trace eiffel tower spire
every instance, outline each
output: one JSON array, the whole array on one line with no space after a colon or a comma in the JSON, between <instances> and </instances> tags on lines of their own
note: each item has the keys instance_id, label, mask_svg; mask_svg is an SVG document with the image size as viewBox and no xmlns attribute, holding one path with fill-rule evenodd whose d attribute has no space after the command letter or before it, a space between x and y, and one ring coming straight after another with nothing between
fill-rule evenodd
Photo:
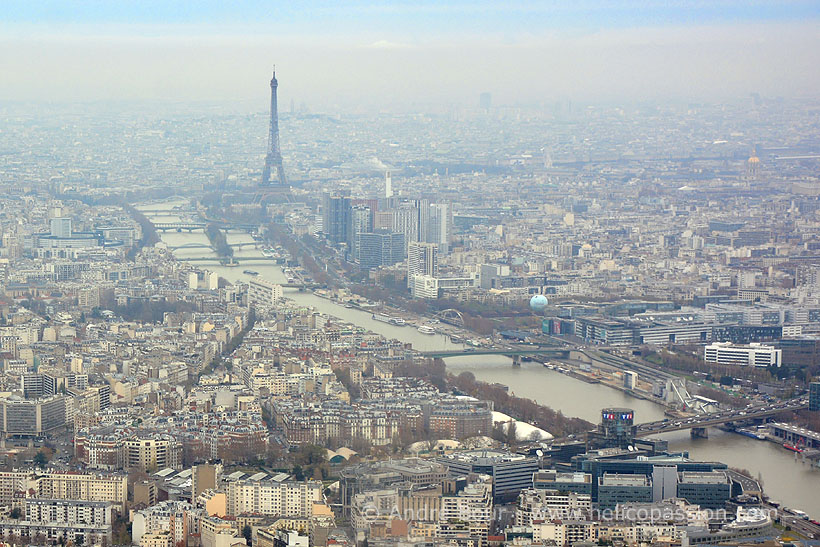
<instances>
[{"instance_id":1,"label":"eiffel tower spire","mask_svg":"<svg viewBox=\"0 0 820 547\"><path fill-rule=\"evenodd\" d=\"M280 146L278 120L277 92L278 82L275 75L275 68L274 66L273 76L270 82L271 92L270 115L269 135L267 152L261 182L264 187L272 184L271 178L271 174L274 169L276 170L276 179L278 184L284 186L288 185L284 170Z\"/></svg>"}]
</instances>

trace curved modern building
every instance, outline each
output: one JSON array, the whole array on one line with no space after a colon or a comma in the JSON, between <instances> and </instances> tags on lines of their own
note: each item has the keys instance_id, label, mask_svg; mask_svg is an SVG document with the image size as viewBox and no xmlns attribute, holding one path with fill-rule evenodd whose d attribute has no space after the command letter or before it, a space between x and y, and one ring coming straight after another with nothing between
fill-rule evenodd
<instances>
[{"instance_id":1,"label":"curved modern building","mask_svg":"<svg viewBox=\"0 0 820 547\"><path fill-rule=\"evenodd\" d=\"M613 407L601 409L601 422L599 423L598 430L588 434L588 443L595 448L618 448L625 449L633 444L636 431L636 427L634 424L634 409Z\"/></svg>"}]
</instances>

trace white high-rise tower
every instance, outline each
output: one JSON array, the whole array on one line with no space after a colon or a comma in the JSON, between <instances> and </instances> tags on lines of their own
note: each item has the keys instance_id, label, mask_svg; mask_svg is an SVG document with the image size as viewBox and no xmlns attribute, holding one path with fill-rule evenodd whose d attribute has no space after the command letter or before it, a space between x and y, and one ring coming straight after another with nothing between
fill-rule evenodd
<instances>
[{"instance_id":1,"label":"white high-rise tower","mask_svg":"<svg viewBox=\"0 0 820 547\"><path fill-rule=\"evenodd\" d=\"M385 198L390 198L393 196L392 185L391 172L387 170L385 178Z\"/></svg>"}]
</instances>

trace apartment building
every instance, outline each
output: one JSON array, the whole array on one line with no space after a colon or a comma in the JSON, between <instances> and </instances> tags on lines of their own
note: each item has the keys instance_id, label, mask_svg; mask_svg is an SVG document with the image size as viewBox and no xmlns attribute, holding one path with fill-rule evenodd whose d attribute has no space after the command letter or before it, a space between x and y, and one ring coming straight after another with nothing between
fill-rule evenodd
<instances>
[{"instance_id":1,"label":"apartment building","mask_svg":"<svg viewBox=\"0 0 820 547\"><path fill-rule=\"evenodd\" d=\"M592 507L591 495L574 492L563 492L555 490L537 489L528 489L521 492L518 502L518 508L516 512L516 525L531 525L533 521L542 520L569 519L582 519L587 517L591 511Z\"/></svg>"},{"instance_id":2,"label":"apartment building","mask_svg":"<svg viewBox=\"0 0 820 547\"><path fill-rule=\"evenodd\" d=\"M443 543L452 541L469 540L476 542L480 545L485 545L489 534L489 530L493 519L493 497L490 477L484 476L479 481L466 485L457 495L447 495L442 498L440 516L436 530L436 540Z\"/></svg>"},{"instance_id":3,"label":"apartment building","mask_svg":"<svg viewBox=\"0 0 820 547\"><path fill-rule=\"evenodd\" d=\"M156 532L143 534L139 541L140 547L174 547L173 540L173 536L169 530L167 531Z\"/></svg>"},{"instance_id":4,"label":"apartment building","mask_svg":"<svg viewBox=\"0 0 820 547\"><path fill-rule=\"evenodd\" d=\"M167 531L171 533L173 545L177 545L181 541L187 541L188 535L200 534L200 521L205 515L203 510L194 507L189 503L181 501L163 501L156 505L134 513L132 527L132 543L141 544L142 537L146 534L153 534Z\"/></svg>"},{"instance_id":5,"label":"apartment building","mask_svg":"<svg viewBox=\"0 0 820 547\"><path fill-rule=\"evenodd\" d=\"M322 503L322 483L317 481L297 482L287 482L240 480L227 483L227 511L229 515L239 515L243 513L251 513L284 516L295 516L308 517L312 515L313 503Z\"/></svg>"},{"instance_id":6,"label":"apartment building","mask_svg":"<svg viewBox=\"0 0 820 547\"><path fill-rule=\"evenodd\" d=\"M183 447L180 441L169 435L158 434L153 436L146 434L138 435L128 429L120 429L111 427L79 431L75 437L75 454L78 460L84 463L88 468L105 470L138 469L144 471L158 470L169 467L181 468Z\"/></svg>"},{"instance_id":7,"label":"apartment building","mask_svg":"<svg viewBox=\"0 0 820 547\"><path fill-rule=\"evenodd\" d=\"M257 277L249 280L248 291L248 305L254 309L269 307L274 306L283 296L282 286L271 282L262 278Z\"/></svg>"},{"instance_id":8,"label":"apartment building","mask_svg":"<svg viewBox=\"0 0 820 547\"><path fill-rule=\"evenodd\" d=\"M71 500L39 499L26 499L25 504L25 518L20 520L0 520L0 536L5 538L18 537L27 537L37 544L54 544L61 543L97 545L112 544L112 507L110 503Z\"/></svg>"},{"instance_id":9,"label":"apartment building","mask_svg":"<svg viewBox=\"0 0 820 547\"><path fill-rule=\"evenodd\" d=\"M246 540L240 536L236 521L230 520L224 520L220 518L212 516L206 516L200 520L201 547L232 547L236 545L246 545Z\"/></svg>"},{"instance_id":10,"label":"apartment building","mask_svg":"<svg viewBox=\"0 0 820 547\"><path fill-rule=\"evenodd\" d=\"M55 522L94 525L111 525L113 521L113 505L109 502L77 500L32 498L25 501L25 514L27 521L39 523Z\"/></svg>"},{"instance_id":11,"label":"apartment building","mask_svg":"<svg viewBox=\"0 0 820 547\"><path fill-rule=\"evenodd\" d=\"M29 487L33 487L38 497L50 499L80 500L104 502L111 502L119 512L126 508L127 500L127 476L123 474L105 474L58 472L53 472L40 475L31 474L33 478L29 480Z\"/></svg>"},{"instance_id":12,"label":"apartment building","mask_svg":"<svg viewBox=\"0 0 820 547\"><path fill-rule=\"evenodd\" d=\"M174 468L180 468L182 463L182 444L172 437L167 436L147 438L133 438L124 440L121 446L124 469L139 469L144 471L157 470L169 467Z\"/></svg>"}]
</instances>

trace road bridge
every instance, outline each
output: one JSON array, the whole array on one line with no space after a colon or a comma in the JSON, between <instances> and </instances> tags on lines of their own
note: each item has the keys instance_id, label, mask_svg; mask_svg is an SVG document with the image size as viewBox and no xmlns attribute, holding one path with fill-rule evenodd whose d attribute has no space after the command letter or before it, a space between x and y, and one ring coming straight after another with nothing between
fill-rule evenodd
<instances>
[{"instance_id":1,"label":"road bridge","mask_svg":"<svg viewBox=\"0 0 820 547\"><path fill-rule=\"evenodd\" d=\"M199 230L205 230L207 224L200 222L188 222L180 221L182 222L158 223L152 223L153 227L158 231L176 231L178 232L185 231L189 232Z\"/></svg>"},{"instance_id":2,"label":"road bridge","mask_svg":"<svg viewBox=\"0 0 820 547\"><path fill-rule=\"evenodd\" d=\"M490 348L472 347L458 350L446 350L422 352L422 356L430 358L441 358L470 355L498 355L513 356L536 355L565 359L569 357L570 349L550 347L532 348L510 348L506 349L500 348Z\"/></svg>"},{"instance_id":3,"label":"road bridge","mask_svg":"<svg viewBox=\"0 0 820 547\"><path fill-rule=\"evenodd\" d=\"M168 246L168 250L203 249L214 249L211 245L207 243L195 243L190 243L182 244L180 245Z\"/></svg>"},{"instance_id":4,"label":"road bridge","mask_svg":"<svg viewBox=\"0 0 820 547\"><path fill-rule=\"evenodd\" d=\"M321 288L322 285L315 283L285 283L280 285L284 288L296 288L300 290L315 289Z\"/></svg>"},{"instance_id":5,"label":"road bridge","mask_svg":"<svg viewBox=\"0 0 820 547\"><path fill-rule=\"evenodd\" d=\"M253 262L267 262L275 260L272 258L260 255L261 256L235 256L231 258L234 264ZM181 257L179 260L186 262L222 262L224 259L215 256L211 257Z\"/></svg>"},{"instance_id":6,"label":"road bridge","mask_svg":"<svg viewBox=\"0 0 820 547\"><path fill-rule=\"evenodd\" d=\"M168 246L168 249L173 250L198 249L213 249L212 245L205 243L201 243L192 242L179 245ZM230 247L235 249L239 249L249 247L256 247L259 245L255 242L245 242L241 243L234 243L227 245Z\"/></svg>"},{"instance_id":7,"label":"road bridge","mask_svg":"<svg viewBox=\"0 0 820 547\"><path fill-rule=\"evenodd\" d=\"M672 418L659 421L644 423L637 426L635 435L639 437L689 429L702 430L708 427L728 423L767 417L786 412L804 409L808 407L808 397L802 397L782 402L717 412L685 418L676 419Z\"/></svg>"},{"instance_id":8,"label":"road bridge","mask_svg":"<svg viewBox=\"0 0 820 547\"><path fill-rule=\"evenodd\" d=\"M152 215L159 216L176 216L182 214L186 214L195 213L195 211L191 209L137 209L138 212L146 216Z\"/></svg>"},{"instance_id":9,"label":"road bridge","mask_svg":"<svg viewBox=\"0 0 820 547\"><path fill-rule=\"evenodd\" d=\"M183 220L172 222L150 222L157 231L167 231L171 230L182 231L204 230L210 224L217 225L221 230L230 231L237 231L251 233L256 232L260 226L256 224L240 223L227 221L206 219L205 221Z\"/></svg>"},{"instance_id":10,"label":"road bridge","mask_svg":"<svg viewBox=\"0 0 820 547\"><path fill-rule=\"evenodd\" d=\"M266 256L233 256L231 259L235 265L259 262L270 262L274 260ZM222 262L226 260L215 256L193 256L191 257L181 257L179 260L183 262Z\"/></svg>"},{"instance_id":11,"label":"road bridge","mask_svg":"<svg viewBox=\"0 0 820 547\"><path fill-rule=\"evenodd\" d=\"M242 224L222 222L212 222L223 230L227 232L236 232L253 233L257 231L259 227L258 225L250 224Z\"/></svg>"}]
</instances>

